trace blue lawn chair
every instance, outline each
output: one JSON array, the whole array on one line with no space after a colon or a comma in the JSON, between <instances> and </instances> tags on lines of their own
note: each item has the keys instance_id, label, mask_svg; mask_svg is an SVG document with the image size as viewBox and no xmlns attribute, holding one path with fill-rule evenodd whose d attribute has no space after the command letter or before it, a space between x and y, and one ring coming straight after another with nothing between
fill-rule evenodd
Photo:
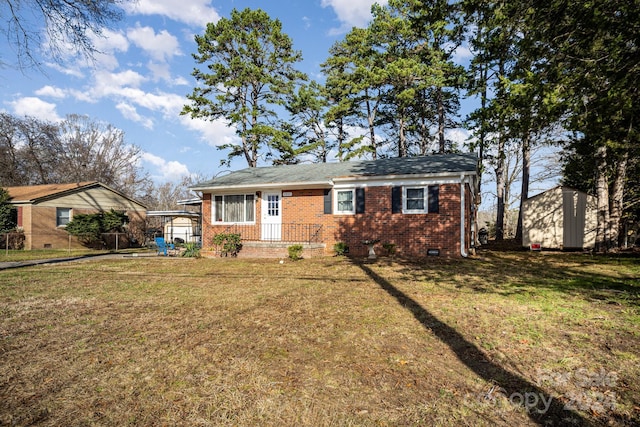
<instances>
[{"instance_id":1,"label":"blue lawn chair","mask_svg":"<svg viewBox=\"0 0 640 427\"><path fill-rule=\"evenodd\" d=\"M168 255L168 250L173 250L175 249L175 245L171 243L166 243L163 237L156 237L155 240L157 248L157 254L163 253L165 257L166 256Z\"/></svg>"}]
</instances>

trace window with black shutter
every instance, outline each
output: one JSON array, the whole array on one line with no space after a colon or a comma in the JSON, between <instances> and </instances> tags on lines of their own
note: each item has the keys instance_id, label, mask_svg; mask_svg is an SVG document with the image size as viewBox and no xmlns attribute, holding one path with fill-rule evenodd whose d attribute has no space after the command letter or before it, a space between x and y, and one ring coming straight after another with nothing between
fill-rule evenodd
<instances>
[{"instance_id":1,"label":"window with black shutter","mask_svg":"<svg viewBox=\"0 0 640 427\"><path fill-rule=\"evenodd\" d=\"M392 213L405 213L409 214L432 213L439 213L439 185L431 185L427 186L409 186L399 187L401 186L392 187L391 195Z\"/></svg>"}]
</instances>

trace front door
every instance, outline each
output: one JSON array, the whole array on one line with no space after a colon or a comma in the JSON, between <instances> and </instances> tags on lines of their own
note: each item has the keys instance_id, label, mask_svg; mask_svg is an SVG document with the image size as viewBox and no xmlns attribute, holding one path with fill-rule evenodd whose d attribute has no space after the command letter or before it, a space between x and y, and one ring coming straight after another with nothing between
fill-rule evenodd
<instances>
[{"instance_id":1,"label":"front door","mask_svg":"<svg viewBox=\"0 0 640 427\"><path fill-rule=\"evenodd\" d=\"M282 217L281 200L281 193L279 192L263 192L262 198L261 239L268 241L277 241L281 240Z\"/></svg>"}]
</instances>

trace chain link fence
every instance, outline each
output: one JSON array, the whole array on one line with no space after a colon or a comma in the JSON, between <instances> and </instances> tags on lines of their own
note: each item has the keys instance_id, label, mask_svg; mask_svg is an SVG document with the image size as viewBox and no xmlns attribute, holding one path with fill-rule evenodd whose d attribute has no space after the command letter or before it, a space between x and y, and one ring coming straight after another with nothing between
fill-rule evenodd
<instances>
[{"instance_id":1,"label":"chain link fence","mask_svg":"<svg viewBox=\"0 0 640 427\"><path fill-rule=\"evenodd\" d=\"M123 232L101 233L100 238L96 239L94 234L83 234L76 236L63 231L52 232L30 233L18 231L0 232L0 249L7 250L40 249L70 249L86 248L104 250L117 250L143 246L144 242L140 242L130 233Z\"/></svg>"}]
</instances>

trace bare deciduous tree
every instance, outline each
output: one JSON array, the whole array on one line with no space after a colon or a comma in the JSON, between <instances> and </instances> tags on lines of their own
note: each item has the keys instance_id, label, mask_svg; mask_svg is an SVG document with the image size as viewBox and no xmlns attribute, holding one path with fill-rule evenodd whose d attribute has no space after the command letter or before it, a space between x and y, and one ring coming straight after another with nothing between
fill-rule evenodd
<instances>
[{"instance_id":1,"label":"bare deciduous tree","mask_svg":"<svg viewBox=\"0 0 640 427\"><path fill-rule=\"evenodd\" d=\"M38 52L43 52L56 62L61 62L65 55L71 50L73 54L90 59L98 52L94 44L94 37L101 35L104 29L122 18L122 11L118 5L128 0L97 0L89 1L69 0L65 1L49 0L5 0L0 3L0 16L2 20L0 31L5 37L8 44L16 54L17 67L23 69L40 65Z\"/></svg>"},{"instance_id":2,"label":"bare deciduous tree","mask_svg":"<svg viewBox=\"0 0 640 427\"><path fill-rule=\"evenodd\" d=\"M147 175L142 173L138 165L142 152L140 148L134 145L126 143L123 131L108 124L92 120L86 116L71 115L59 124L59 135L57 139L59 157L56 171L58 181L67 182L93 180L101 182L127 194L137 194L145 185L149 179Z\"/></svg>"},{"instance_id":3,"label":"bare deciduous tree","mask_svg":"<svg viewBox=\"0 0 640 427\"><path fill-rule=\"evenodd\" d=\"M138 197L149 192L150 177L138 166L142 152L140 148L125 141L124 132L108 124L93 120L85 116L71 115L59 123L41 121L31 117L19 118L6 114L0 114L0 182L1 186L28 185L90 181L99 181L125 194Z\"/></svg>"}]
</instances>

